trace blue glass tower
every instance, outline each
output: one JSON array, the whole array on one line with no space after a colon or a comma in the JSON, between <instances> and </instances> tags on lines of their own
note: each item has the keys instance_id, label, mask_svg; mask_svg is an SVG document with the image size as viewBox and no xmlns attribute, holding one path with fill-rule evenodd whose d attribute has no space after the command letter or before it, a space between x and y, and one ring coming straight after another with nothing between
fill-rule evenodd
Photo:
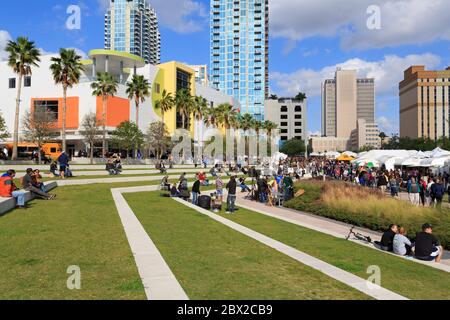
<instances>
[{"instance_id":1,"label":"blue glass tower","mask_svg":"<svg viewBox=\"0 0 450 320\"><path fill-rule=\"evenodd\" d=\"M156 64L160 64L160 52L161 48L160 41L160 35L157 16L155 11L146 0L110 0L110 7L108 11L105 15L105 49L127 52L142 57L147 63Z\"/></svg>"},{"instance_id":2,"label":"blue glass tower","mask_svg":"<svg viewBox=\"0 0 450 320\"><path fill-rule=\"evenodd\" d=\"M264 102L268 95L269 87L268 77L269 13L268 0L211 0L210 31L210 59L211 67L210 81L212 86L233 97L240 102L241 112L251 114L258 120L264 120Z\"/></svg>"}]
</instances>

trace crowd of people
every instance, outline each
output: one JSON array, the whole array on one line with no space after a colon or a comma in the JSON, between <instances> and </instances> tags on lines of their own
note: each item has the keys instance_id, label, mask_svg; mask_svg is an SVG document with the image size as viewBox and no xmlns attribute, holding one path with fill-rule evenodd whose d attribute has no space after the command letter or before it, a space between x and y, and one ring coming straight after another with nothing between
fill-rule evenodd
<instances>
[{"instance_id":1,"label":"crowd of people","mask_svg":"<svg viewBox=\"0 0 450 320\"><path fill-rule=\"evenodd\" d=\"M394 224L390 225L388 230L383 234L380 242L376 242L376 245L382 250L392 252L398 255L414 257L417 259L425 261L433 261L440 262L443 254L443 249L438 239L433 234L433 225L426 223L422 226L422 230L415 235L414 241L407 237L407 231L404 227L400 227Z\"/></svg>"}]
</instances>

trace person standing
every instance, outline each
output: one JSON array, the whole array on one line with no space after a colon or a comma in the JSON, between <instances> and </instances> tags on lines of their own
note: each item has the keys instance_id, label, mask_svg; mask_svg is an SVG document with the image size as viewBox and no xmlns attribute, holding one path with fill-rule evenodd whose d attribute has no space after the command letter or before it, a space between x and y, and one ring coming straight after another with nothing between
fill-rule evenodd
<instances>
[{"instance_id":1,"label":"person standing","mask_svg":"<svg viewBox=\"0 0 450 320\"><path fill-rule=\"evenodd\" d=\"M442 206L442 202L445 192L445 190L441 180L440 178L436 180L436 181L431 187L430 193L435 200L435 207L441 208L440 207Z\"/></svg>"},{"instance_id":2,"label":"person standing","mask_svg":"<svg viewBox=\"0 0 450 320\"><path fill-rule=\"evenodd\" d=\"M221 204L223 200L223 193L224 183L221 178L219 174L216 179L216 193L218 198L218 202L219 200Z\"/></svg>"},{"instance_id":3,"label":"person standing","mask_svg":"<svg viewBox=\"0 0 450 320\"><path fill-rule=\"evenodd\" d=\"M196 179L196 180L193 185L192 190L192 204L197 205L198 205L198 198L200 195L201 194L200 189L201 184L199 178L197 174Z\"/></svg>"},{"instance_id":4,"label":"person standing","mask_svg":"<svg viewBox=\"0 0 450 320\"><path fill-rule=\"evenodd\" d=\"M411 178L408 182L408 190L410 202L415 206L419 206L420 204L420 184L417 182L415 177L411 177Z\"/></svg>"},{"instance_id":5,"label":"person standing","mask_svg":"<svg viewBox=\"0 0 450 320\"><path fill-rule=\"evenodd\" d=\"M230 180L226 186L226 188L228 191L227 204L227 208L226 213L231 214L229 213L233 214L235 211L236 192L237 186L236 180L235 176L232 176Z\"/></svg>"},{"instance_id":6,"label":"person standing","mask_svg":"<svg viewBox=\"0 0 450 320\"><path fill-rule=\"evenodd\" d=\"M59 164L60 168L60 175L61 179L65 179L66 177L66 171L68 167L69 163L69 158L65 151L62 151L61 155L59 156L57 160Z\"/></svg>"},{"instance_id":7,"label":"person standing","mask_svg":"<svg viewBox=\"0 0 450 320\"><path fill-rule=\"evenodd\" d=\"M293 195L293 181L290 175L286 175L283 180L284 197L284 201L288 201L292 199Z\"/></svg>"}]
</instances>

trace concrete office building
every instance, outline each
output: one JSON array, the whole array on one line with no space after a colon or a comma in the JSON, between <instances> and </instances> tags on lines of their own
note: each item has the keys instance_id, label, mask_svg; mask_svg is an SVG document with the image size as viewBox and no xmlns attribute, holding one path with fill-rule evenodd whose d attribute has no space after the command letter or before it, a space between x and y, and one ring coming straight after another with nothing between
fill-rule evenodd
<instances>
[{"instance_id":1,"label":"concrete office building","mask_svg":"<svg viewBox=\"0 0 450 320\"><path fill-rule=\"evenodd\" d=\"M265 120L271 121L277 124L280 131L280 141L286 141L295 138L301 139L306 142L308 138L307 125L307 100L300 101L289 98L282 98L275 100L265 100Z\"/></svg>"},{"instance_id":2,"label":"concrete office building","mask_svg":"<svg viewBox=\"0 0 450 320\"><path fill-rule=\"evenodd\" d=\"M211 0L210 35L210 79L212 86L233 97L241 104L241 112L252 114L256 120L264 120L264 103L269 91L268 69L269 41L269 11L268 0Z\"/></svg>"},{"instance_id":3,"label":"concrete office building","mask_svg":"<svg viewBox=\"0 0 450 320\"><path fill-rule=\"evenodd\" d=\"M126 52L142 57L146 63L155 65L160 64L161 40L157 16L155 11L150 5L147 0L110 0L110 7L105 15L105 49Z\"/></svg>"},{"instance_id":4,"label":"concrete office building","mask_svg":"<svg viewBox=\"0 0 450 320\"><path fill-rule=\"evenodd\" d=\"M191 67L195 72L195 79L196 83L201 84L207 86L209 85L208 68L208 66L206 65L190 65L190 69Z\"/></svg>"},{"instance_id":5,"label":"concrete office building","mask_svg":"<svg viewBox=\"0 0 450 320\"><path fill-rule=\"evenodd\" d=\"M400 137L409 137L414 139L421 138L428 138L436 140L442 137L450 137L450 66L446 70L436 71L429 71L425 70L425 66L412 66L404 72L404 78L400 83L399 87L400 101Z\"/></svg>"},{"instance_id":6,"label":"concrete office building","mask_svg":"<svg viewBox=\"0 0 450 320\"><path fill-rule=\"evenodd\" d=\"M370 123L365 120L361 118L357 122L357 129L352 132L351 139L351 150L357 150L363 147L367 147L375 149L380 149L381 147L380 131L377 124L372 122Z\"/></svg>"}]
</instances>

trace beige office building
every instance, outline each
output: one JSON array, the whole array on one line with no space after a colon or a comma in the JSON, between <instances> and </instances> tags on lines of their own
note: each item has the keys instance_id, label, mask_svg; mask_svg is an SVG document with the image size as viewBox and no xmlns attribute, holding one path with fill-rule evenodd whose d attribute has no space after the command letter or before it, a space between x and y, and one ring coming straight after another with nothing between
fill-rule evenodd
<instances>
[{"instance_id":1,"label":"beige office building","mask_svg":"<svg viewBox=\"0 0 450 320\"><path fill-rule=\"evenodd\" d=\"M322 86L322 135L327 137L350 138L353 131L357 129L357 119L363 119L368 123L375 123L375 80L370 78L358 79L356 70L344 70L338 69L334 79L325 80Z\"/></svg>"},{"instance_id":2,"label":"beige office building","mask_svg":"<svg viewBox=\"0 0 450 320\"><path fill-rule=\"evenodd\" d=\"M424 66L412 66L404 72L404 80L400 82L399 88L400 92L400 136L414 138L430 138L436 140L444 136L450 138L450 110L449 106L450 96L450 66L446 70L438 71L426 71Z\"/></svg>"}]
</instances>

